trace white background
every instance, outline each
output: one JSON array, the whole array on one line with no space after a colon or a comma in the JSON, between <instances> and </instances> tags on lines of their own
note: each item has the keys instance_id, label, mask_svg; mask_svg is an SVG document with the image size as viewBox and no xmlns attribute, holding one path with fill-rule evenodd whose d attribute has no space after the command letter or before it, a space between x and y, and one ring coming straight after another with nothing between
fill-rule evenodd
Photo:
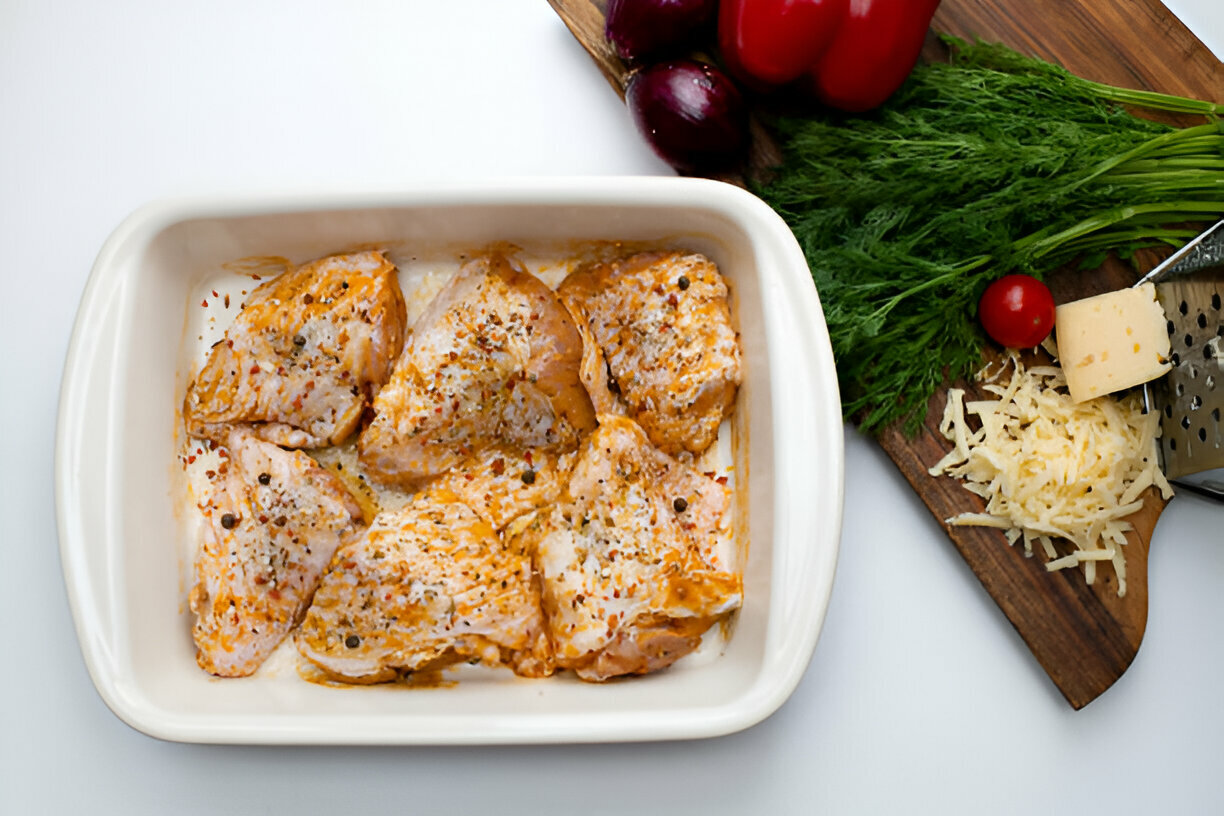
<instances>
[{"instance_id":1,"label":"white background","mask_svg":"<svg viewBox=\"0 0 1224 816\"><path fill-rule=\"evenodd\" d=\"M120 219L149 199L182 194L325 189L409 188L420 181L523 175L670 173L638 139L619 100L543 0L417 0L353 3L48 2L0 0L0 429L0 623L0 813L433 812L901 813L1224 813L1224 534L1224 507L1189 495L1177 497L1158 525L1150 560L1150 616L1145 643L1132 667L1113 689L1081 712L1071 710L883 453L848 429L846 512L840 565L826 626L804 681L777 715L746 732L710 741L654 744L450 749L245 748L169 744L136 733L113 716L94 691L78 649L60 574L52 485L54 426L60 375L75 310L95 254ZM1224 54L1224 8L1215 0L1170 3L1219 55Z\"/></svg>"}]
</instances>

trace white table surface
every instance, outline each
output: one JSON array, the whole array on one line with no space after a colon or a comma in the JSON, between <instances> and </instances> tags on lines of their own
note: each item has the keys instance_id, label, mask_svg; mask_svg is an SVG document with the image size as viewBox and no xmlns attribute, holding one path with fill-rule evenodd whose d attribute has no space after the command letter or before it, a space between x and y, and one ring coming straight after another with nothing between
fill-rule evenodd
<instances>
[{"instance_id":1,"label":"white table surface","mask_svg":"<svg viewBox=\"0 0 1224 816\"><path fill-rule=\"evenodd\" d=\"M685 743L491 748L256 748L170 744L143 736L113 716L93 689L77 646L60 572L52 485L54 429L61 369L78 300L96 253L117 222L143 202L167 195L291 189L408 187L420 181L516 175L669 173L640 141L618 99L543 0L420 0L353 3L0 1L0 302L2 422L0 617L8 632L0 665L0 813L372 812L644 812L1224 813L1224 636L1224 507L1190 495L1178 496L1161 519L1151 548L1149 625L1142 650L1116 687L1079 713L1067 705L890 462L875 445L848 432L845 519L840 566L824 632L804 679L790 700L765 723L730 737ZM1218 54L1224 54L1224 8L1215 0L1169 2Z\"/></svg>"}]
</instances>

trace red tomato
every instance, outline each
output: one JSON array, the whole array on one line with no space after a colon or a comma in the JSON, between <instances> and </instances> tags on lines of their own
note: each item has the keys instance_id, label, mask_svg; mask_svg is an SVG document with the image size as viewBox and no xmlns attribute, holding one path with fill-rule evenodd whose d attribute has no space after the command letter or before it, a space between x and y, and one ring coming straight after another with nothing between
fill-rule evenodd
<instances>
[{"instance_id":1,"label":"red tomato","mask_svg":"<svg viewBox=\"0 0 1224 816\"><path fill-rule=\"evenodd\" d=\"M985 330L992 339L1007 348L1030 348L1039 345L1053 330L1055 319L1055 304L1050 291L1045 284L1030 276L1022 274L1011 274L996 280L987 287L979 302L979 316Z\"/></svg>"},{"instance_id":2,"label":"red tomato","mask_svg":"<svg viewBox=\"0 0 1224 816\"><path fill-rule=\"evenodd\" d=\"M733 74L769 84L785 84L802 76L831 44L838 31L849 5L848 0L720 0L718 25L720 49Z\"/></svg>"}]
</instances>

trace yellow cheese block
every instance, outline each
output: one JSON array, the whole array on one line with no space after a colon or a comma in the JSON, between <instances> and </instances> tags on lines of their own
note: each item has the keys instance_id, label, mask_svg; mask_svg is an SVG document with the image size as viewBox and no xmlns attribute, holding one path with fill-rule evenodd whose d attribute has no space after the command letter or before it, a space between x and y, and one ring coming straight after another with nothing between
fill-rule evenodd
<instances>
[{"instance_id":1,"label":"yellow cheese block","mask_svg":"<svg viewBox=\"0 0 1224 816\"><path fill-rule=\"evenodd\" d=\"M1112 292L1061 305L1056 308L1055 334L1059 357L1072 399L1078 403L1155 379L1169 370L1170 342L1166 327L1166 316L1156 298L1154 286L1149 283L1141 286Z\"/></svg>"}]
</instances>

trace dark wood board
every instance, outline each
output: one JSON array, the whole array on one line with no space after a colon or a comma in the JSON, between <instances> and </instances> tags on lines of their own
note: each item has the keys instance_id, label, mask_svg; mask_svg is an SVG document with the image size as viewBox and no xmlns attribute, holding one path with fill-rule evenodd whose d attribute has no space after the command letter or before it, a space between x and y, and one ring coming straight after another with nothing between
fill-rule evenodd
<instances>
[{"instance_id":1,"label":"dark wood board","mask_svg":"<svg viewBox=\"0 0 1224 816\"><path fill-rule=\"evenodd\" d=\"M951 479L930 477L928 471L950 447L937 430L946 398L941 392L932 399L922 430L913 438L894 428L879 434L880 443L1069 703L1078 710L1109 688L1127 670L1142 643L1148 612L1147 565L1150 538L1165 503L1152 491L1147 495L1144 508L1131 519L1135 527L1126 550L1128 593L1119 599L1111 569L1099 570L1095 585L1087 586L1080 571L1047 572L1040 557L1025 558L1022 548L1008 546L1000 531L945 525L944 520L959 513L981 511L983 502ZM1224 66L1157 0L944 0L932 21L932 31L1003 43L1020 51L1051 60L1086 78L1121 86L1216 100L1224 99ZM629 68L611 51L603 37L604 0L548 0L622 97ZM1129 285L1136 275L1127 265L1112 262L1090 273L1057 274L1049 280L1057 303ZM774 163L778 151L767 133L754 125L753 153L746 173L753 178ZM932 35L925 54L938 59L939 45ZM972 394L982 395L972 384L956 383ZM728 175L723 180L740 183L742 176Z\"/></svg>"}]
</instances>

